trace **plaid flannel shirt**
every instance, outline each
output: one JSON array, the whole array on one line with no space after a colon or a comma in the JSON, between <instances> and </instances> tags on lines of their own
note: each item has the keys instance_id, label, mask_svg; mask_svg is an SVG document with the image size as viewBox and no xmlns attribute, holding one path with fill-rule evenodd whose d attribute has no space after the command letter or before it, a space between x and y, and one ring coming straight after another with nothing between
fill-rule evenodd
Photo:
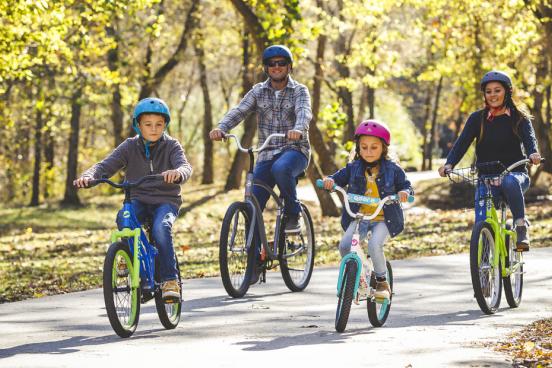
<instances>
[{"instance_id":1,"label":"plaid flannel shirt","mask_svg":"<svg viewBox=\"0 0 552 368\"><path fill-rule=\"evenodd\" d=\"M287 85L276 98L275 89L271 86L269 78L264 82L256 84L243 98L240 103L229 111L218 124L219 129L227 133L253 112L257 113L258 135L259 146L263 144L269 135L275 133L286 133L290 130L302 131L302 138L297 141L290 141L285 138L276 138L271 140L271 144L259 154L258 161L270 160L279 153L287 149L294 149L300 151L309 159L310 155L310 144L308 138L309 123L312 117L309 92L306 87L289 77Z\"/></svg>"}]
</instances>

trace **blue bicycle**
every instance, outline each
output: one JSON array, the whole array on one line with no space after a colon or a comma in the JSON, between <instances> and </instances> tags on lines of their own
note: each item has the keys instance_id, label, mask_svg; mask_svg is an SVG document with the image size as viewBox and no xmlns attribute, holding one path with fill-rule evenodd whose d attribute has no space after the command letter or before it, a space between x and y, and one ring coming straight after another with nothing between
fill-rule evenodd
<instances>
[{"instance_id":1,"label":"blue bicycle","mask_svg":"<svg viewBox=\"0 0 552 368\"><path fill-rule=\"evenodd\" d=\"M125 190L125 197L120 215L122 229L111 233L111 244L108 248L103 267L103 291L106 310L111 326L120 337L130 337L134 332L139 322L140 304L155 298L156 309L162 325L167 329L174 329L178 324L180 320L182 304L182 294L178 300L163 301L161 292L157 259L158 251L151 237L151 224L145 222L145 232L136 216L135 211L130 199L131 189L138 186L147 181L163 181L163 175L148 175L133 183L125 181L119 184L106 179L98 179L89 181L88 188L103 183ZM178 282L181 287L181 280L180 271L177 259ZM146 230L150 237L146 236Z\"/></svg>"},{"instance_id":2,"label":"blue bicycle","mask_svg":"<svg viewBox=\"0 0 552 368\"><path fill-rule=\"evenodd\" d=\"M375 298L376 278L373 265L370 256L366 257L362 249L360 240L359 225L362 220L371 220L377 216L388 201L399 201L398 195L391 195L381 199L349 193L339 186L334 184L333 189L339 191L343 196L345 209L355 222L355 228L351 243L351 251L343 257L340 263L337 290L338 303L336 312L335 325L336 331L341 332L345 330L349 317L352 301L359 305L361 300L367 300L367 311L370 323L375 327L381 327L385 323L390 311L393 287L393 274L390 262L386 261L387 272L386 277L391 289L391 294L389 299L380 300ZM379 204L372 215L367 215L360 213L353 213L350 208L349 203L368 204ZM323 188L323 181L318 179L316 183L318 188ZM409 195L408 202L414 202L414 197Z\"/></svg>"}]
</instances>

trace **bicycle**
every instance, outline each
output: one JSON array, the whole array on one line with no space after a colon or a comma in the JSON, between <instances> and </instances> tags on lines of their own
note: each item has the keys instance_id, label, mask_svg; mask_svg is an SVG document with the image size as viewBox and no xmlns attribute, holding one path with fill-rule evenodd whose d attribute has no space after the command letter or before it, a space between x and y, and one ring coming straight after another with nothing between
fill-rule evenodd
<instances>
[{"instance_id":1,"label":"bicycle","mask_svg":"<svg viewBox=\"0 0 552 368\"><path fill-rule=\"evenodd\" d=\"M291 291L296 292L304 290L309 283L314 265L315 245L314 231L310 212L305 205L301 203L301 231L294 234L288 234L284 232L286 220L283 198L279 196L267 185L261 181L253 178L254 160L254 153L259 152L267 147L271 139L278 137L284 138L286 134L274 133L269 136L261 147L255 149L242 147L237 137L232 134L226 134L225 138L233 138L239 150L249 154L249 168L246 178L244 200L232 203L227 210L222 223L219 247L219 262L222 281L225 289L231 297L240 298L247 292L252 282L256 282L257 274L260 279L260 283L266 283L266 271L274 268L279 265L284 282ZM252 191L254 185L266 189L277 205L273 240L268 241L262 212L258 202Z\"/></svg>"},{"instance_id":2,"label":"bicycle","mask_svg":"<svg viewBox=\"0 0 552 368\"><path fill-rule=\"evenodd\" d=\"M500 161L481 163L475 167L463 168L444 171L450 181L455 183L466 182L475 186L475 190L479 192L479 208L485 208L484 219L476 222L473 227L470 243L470 271L474 295L481 310L486 314L494 314L498 309L500 304L503 284L505 296L508 304L511 308L516 308L521 304L523 285L523 253L516 251L516 245L517 236L514 227L507 218L507 205L505 199L501 197L496 199L496 206L490 187L501 185L503 177L519 166L529 163L530 159L522 159L506 168ZM490 167L500 167L501 174L480 174ZM500 211L500 219L498 214L497 207Z\"/></svg>"},{"instance_id":3,"label":"bicycle","mask_svg":"<svg viewBox=\"0 0 552 368\"><path fill-rule=\"evenodd\" d=\"M359 227L362 220L373 220L380 212L388 201L399 201L398 195L392 195L381 199L368 197L356 194L348 193L335 183L332 189L340 192L343 196L345 209L355 222L355 228L351 243L351 251L343 257L340 263L337 290L338 301L335 320L335 330L343 333L347 324L353 299L357 305L363 300L367 300L367 311L370 323L375 327L382 327L387 319L390 311L393 292L393 272L390 262L386 261L387 272L386 277L391 289L390 298L381 300L375 298L376 280L374 268L370 256L365 256L360 243ZM372 215L365 215L361 213L353 213L350 208L349 203L368 204L379 204ZM323 189L323 181L319 178L316 183L318 188ZM409 196L408 201L413 202L415 197ZM370 275L369 284L366 279L366 275ZM361 285L368 285L363 289Z\"/></svg>"},{"instance_id":4,"label":"bicycle","mask_svg":"<svg viewBox=\"0 0 552 368\"><path fill-rule=\"evenodd\" d=\"M154 298L156 306L157 313L162 324L166 329L175 329L180 320L182 305L182 290L178 301L163 301L161 292L157 260L158 251L151 236L151 224L145 223L146 232L142 229L142 225L136 217L135 211L130 199L131 189L149 180L163 180L163 175L147 175L133 183L126 181L115 183L107 179L97 179L89 181L88 188L103 183L124 190L125 198L120 212L122 221L121 225L122 229L112 233L111 242L105 257L103 269L103 291L105 305L109 321L116 334L123 338L130 337L135 331L139 321L140 305ZM178 261L176 259L178 282L181 290L182 283Z\"/></svg>"}]
</instances>

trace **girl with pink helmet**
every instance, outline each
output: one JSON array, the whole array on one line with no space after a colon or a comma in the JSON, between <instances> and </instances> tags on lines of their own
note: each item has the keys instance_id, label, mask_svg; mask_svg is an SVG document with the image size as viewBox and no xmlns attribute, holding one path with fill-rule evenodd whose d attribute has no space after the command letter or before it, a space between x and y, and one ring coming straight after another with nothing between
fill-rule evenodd
<instances>
[{"instance_id":1,"label":"girl with pink helmet","mask_svg":"<svg viewBox=\"0 0 552 368\"><path fill-rule=\"evenodd\" d=\"M360 123L355 132L355 157L348 165L324 179L324 189L331 190L334 184L347 188L348 193L363 195L368 197L383 198L389 195L398 194L402 203L408 200L408 195L413 195L413 190L410 183L407 179L404 170L396 163L390 160L388 156L388 150L391 140L391 132L385 123L375 120L367 120ZM368 242L368 250L373 262L377 281L375 299L389 299L391 291L386 278L386 262L383 250L383 246L389 236L394 237L404 230L404 217L400 203L392 202L385 205L382 213L372 220L362 220L359 230L361 241L367 238L369 231L373 234ZM340 253L342 257L349 253L355 225L348 213L343 211L341 224L345 232L339 246ZM370 215L375 211L377 204L371 205L350 203L352 212Z\"/></svg>"}]
</instances>

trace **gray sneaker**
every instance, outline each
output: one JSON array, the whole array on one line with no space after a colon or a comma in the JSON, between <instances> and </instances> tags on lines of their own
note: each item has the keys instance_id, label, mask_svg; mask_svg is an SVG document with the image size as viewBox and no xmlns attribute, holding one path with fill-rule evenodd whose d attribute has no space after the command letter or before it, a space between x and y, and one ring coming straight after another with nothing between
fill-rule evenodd
<instances>
[{"instance_id":1,"label":"gray sneaker","mask_svg":"<svg viewBox=\"0 0 552 368\"><path fill-rule=\"evenodd\" d=\"M524 252L529 251L529 244L530 242L528 234L528 229L526 225L519 225L515 228L517 236L516 250L519 252Z\"/></svg>"},{"instance_id":2,"label":"gray sneaker","mask_svg":"<svg viewBox=\"0 0 552 368\"><path fill-rule=\"evenodd\" d=\"M301 214L296 214L298 215L288 215L286 220L285 233L289 234L293 233L297 233L301 232L300 215Z\"/></svg>"}]
</instances>

